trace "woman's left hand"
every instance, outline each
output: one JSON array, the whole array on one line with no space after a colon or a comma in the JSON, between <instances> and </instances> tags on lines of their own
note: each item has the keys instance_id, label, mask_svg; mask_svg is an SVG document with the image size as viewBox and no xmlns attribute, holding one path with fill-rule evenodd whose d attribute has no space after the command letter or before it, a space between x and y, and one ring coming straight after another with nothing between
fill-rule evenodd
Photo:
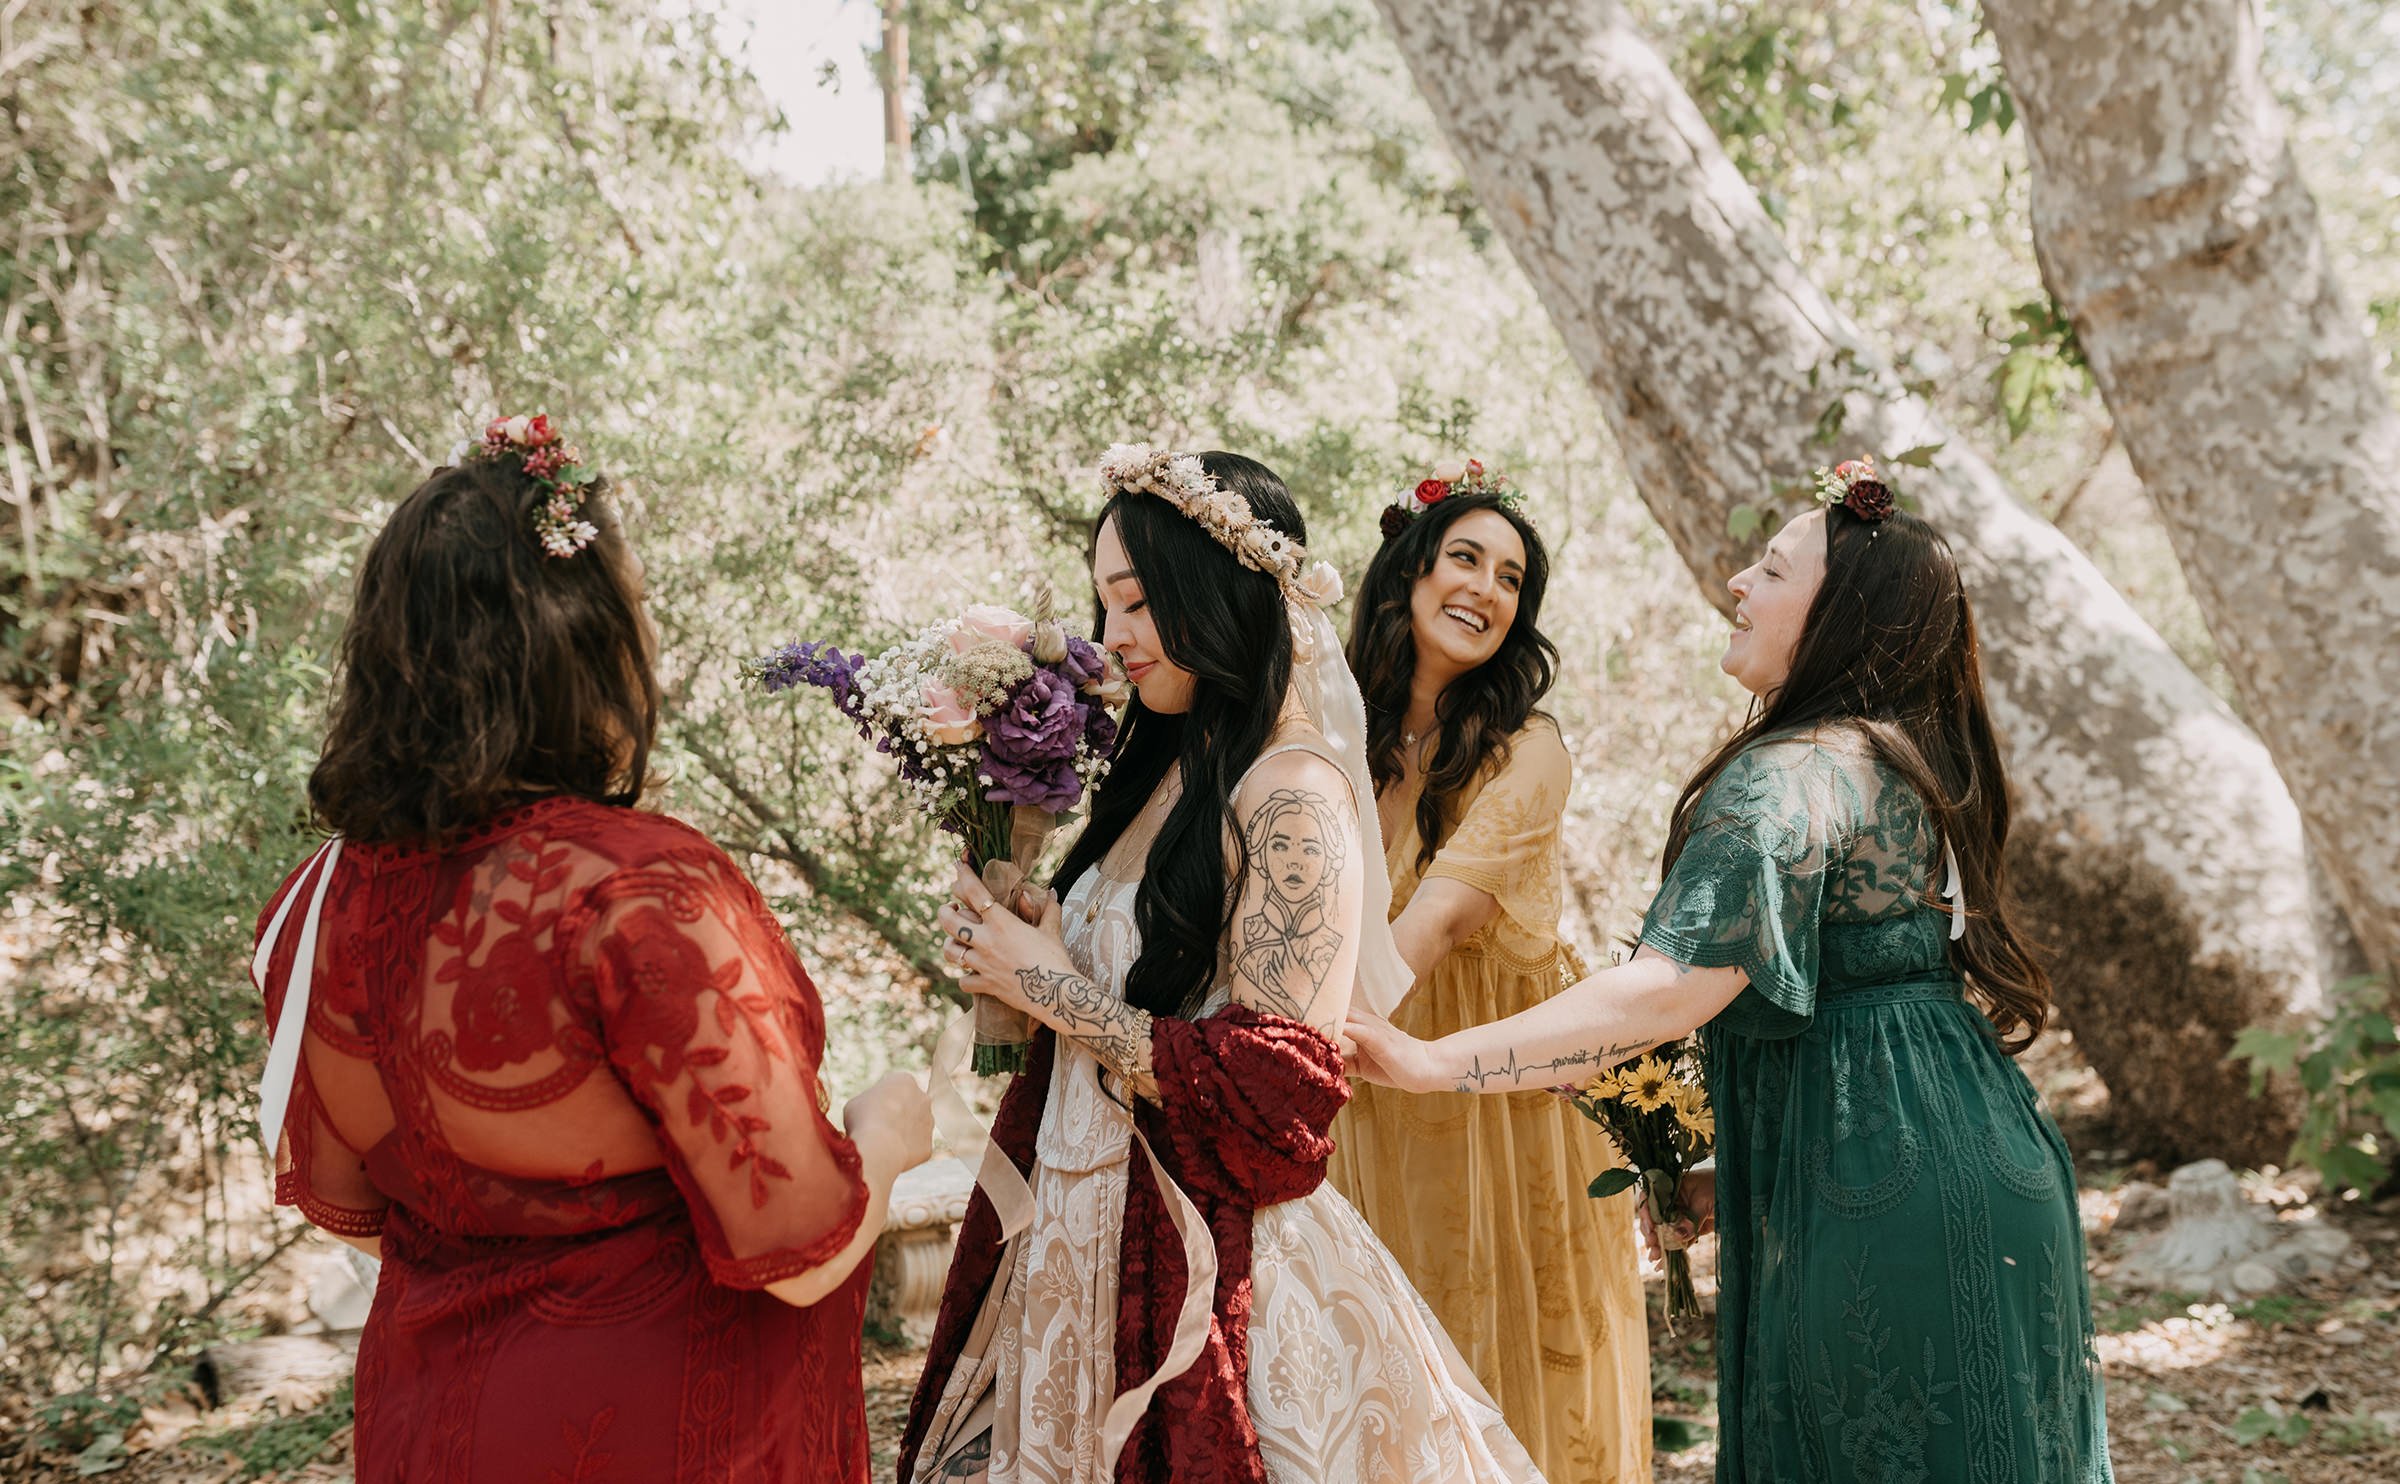
<instances>
[{"instance_id":1,"label":"woman's left hand","mask_svg":"<svg viewBox=\"0 0 2400 1484\"><path fill-rule=\"evenodd\" d=\"M1028 988L1048 977L1070 977L1079 974L1063 941L1063 918L1055 895L1043 893L1039 921L1029 922L996 901L978 877L962 864L957 870L951 899L936 917L944 936L943 958L967 993L991 997L1040 1020L1045 1009L1028 995Z\"/></svg>"}]
</instances>

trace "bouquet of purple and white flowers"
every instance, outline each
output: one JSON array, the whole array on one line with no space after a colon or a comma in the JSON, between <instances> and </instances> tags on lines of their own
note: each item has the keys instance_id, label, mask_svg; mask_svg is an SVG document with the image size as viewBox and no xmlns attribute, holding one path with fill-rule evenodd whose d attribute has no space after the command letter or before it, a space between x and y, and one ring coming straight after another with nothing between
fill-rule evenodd
<instances>
[{"instance_id":1,"label":"bouquet of purple and white flowers","mask_svg":"<svg viewBox=\"0 0 2400 1484\"><path fill-rule=\"evenodd\" d=\"M1034 617L989 604L975 605L870 658L825 642L792 643L743 665L745 675L770 693L806 685L824 690L879 751L892 757L915 805L965 841L969 862L998 900L1009 903L1062 815L1077 806L1104 774L1129 684L1109 656L1083 638L1067 633L1055 618L1055 601L1046 584L1037 591ZM976 1071L985 1075L1020 1069L1033 1029L1025 1018L988 997L977 1001Z\"/></svg>"}]
</instances>

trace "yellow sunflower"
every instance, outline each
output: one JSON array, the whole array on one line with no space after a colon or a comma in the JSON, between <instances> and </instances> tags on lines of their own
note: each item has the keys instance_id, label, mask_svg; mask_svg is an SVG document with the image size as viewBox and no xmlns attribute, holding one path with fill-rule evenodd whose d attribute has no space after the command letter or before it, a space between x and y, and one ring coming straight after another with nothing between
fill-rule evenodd
<instances>
[{"instance_id":1,"label":"yellow sunflower","mask_svg":"<svg viewBox=\"0 0 2400 1484\"><path fill-rule=\"evenodd\" d=\"M1678 1123L1701 1138L1714 1141L1714 1116L1704 1089L1697 1083L1679 1082L1670 1099Z\"/></svg>"},{"instance_id":2,"label":"yellow sunflower","mask_svg":"<svg viewBox=\"0 0 2400 1484\"><path fill-rule=\"evenodd\" d=\"M1616 1073L1612 1070L1602 1072L1580 1088L1581 1095L1600 1101L1616 1098L1621 1094L1622 1088Z\"/></svg>"},{"instance_id":3,"label":"yellow sunflower","mask_svg":"<svg viewBox=\"0 0 2400 1484\"><path fill-rule=\"evenodd\" d=\"M1624 1101L1638 1111L1647 1112L1655 1111L1669 1102L1677 1081L1671 1068L1653 1056L1645 1056L1640 1062L1620 1074L1619 1081Z\"/></svg>"}]
</instances>

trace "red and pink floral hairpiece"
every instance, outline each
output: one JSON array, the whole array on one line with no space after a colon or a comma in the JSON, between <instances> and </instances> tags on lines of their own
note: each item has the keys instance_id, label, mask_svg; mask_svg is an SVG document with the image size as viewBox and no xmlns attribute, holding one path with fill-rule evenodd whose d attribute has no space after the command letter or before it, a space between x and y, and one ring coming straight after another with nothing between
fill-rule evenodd
<instances>
[{"instance_id":1,"label":"red and pink floral hairpiece","mask_svg":"<svg viewBox=\"0 0 2400 1484\"><path fill-rule=\"evenodd\" d=\"M1857 519L1871 524L1880 522L1892 514L1895 508L1894 492L1879 478L1872 456L1840 462L1830 469L1820 468L1815 473L1815 497L1820 503L1844 508Z\"/></svg>"},{"instance_id":2,"label":"red and pink floral hairpiece","mask_svg":"<svg viewBox=\"0 0 2400 1484\"><path fill-rule=\"evenodd\" d=\"M1478 460L1436 466L1430 474L1382 511L1380 526L1384 540L1390 540L1432 507L1451 497L1481 496L1491 498L1504 510L1529 521L1522 492L1507 479Z\"/></svg>"},{"instance_id":3,"label":"red and pink floral hairpiece","mask_svg":"<svg viewBox=\"0 0 2400 1484\"><path fill-rule=\"evenodd\" d=\"M581 513L598 477L582 471L580 449L564 443L545 413L494 419L487 427L482 443L470 451L470 456L487 460L518 459L525 474L544 490L545 497L533 514L533 532L546 557L569 558L583 551L598 535L597 527Z\"/></svg>"}]
</instances>

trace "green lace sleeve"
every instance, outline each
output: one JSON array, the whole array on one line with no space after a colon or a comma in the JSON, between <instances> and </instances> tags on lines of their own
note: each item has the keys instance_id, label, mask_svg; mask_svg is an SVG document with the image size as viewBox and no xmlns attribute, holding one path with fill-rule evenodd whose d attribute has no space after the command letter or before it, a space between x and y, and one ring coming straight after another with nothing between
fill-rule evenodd
<instances>
[{"instance_id":1,"label":"green lace sleeve","mask_svg":"<svg viewBox=\"0 0 2400 1484\"><path fill-rule=\"evenodd\" d=\"M1701 968L1740 967L1751 983L1719 1019L1729 1029L1764 1038L1791 1037L1807 1027L1814 1013L1820 966L1820 927L1827 891L1855 825L1856 807L1841 771L1808 742L1770 741L1752 748L1730 763L1700 799L1688 839L1645 917L1639 939L1674 961Z\"/></svg>"}]
</instances>

